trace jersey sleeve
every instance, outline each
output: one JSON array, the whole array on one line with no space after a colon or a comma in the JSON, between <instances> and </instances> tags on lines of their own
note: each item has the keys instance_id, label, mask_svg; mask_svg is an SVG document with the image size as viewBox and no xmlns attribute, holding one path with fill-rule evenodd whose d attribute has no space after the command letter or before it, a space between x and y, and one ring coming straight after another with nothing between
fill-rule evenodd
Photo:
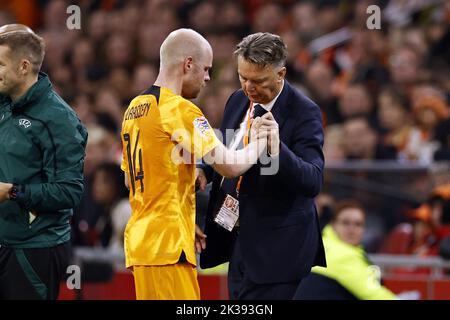
<instances>
[{"instance_id":1,"label":"jersey sleeve","mask_svg":"<svg viewBox=\"0 0 450 320\"><path fill-rule=\"evenodd\" d=\"M171 119L174 120L167 124L167 130L173 140L179 144L186 150L193 154L198 159L203 157L217 146L220 142L208 121L199 108L189 101L184 101L179 104L177 109L173 112L177 115Z\"/></svg>"},{"instance_id":2,"label":"jersey sleeve","mask_svg":"<svg viewBox=\"0 0 450 320\"><path fill-rule=\"evenodd\" d=\"M120 164L120 166L122 171L127 172L128 168L127 170L128 166L128 162L126 158L122 156L121 166Z\"/></svg>"},{"instance_id":3,"label":"jersey sleeve","mask_svg":"<svg viewBox=\"0 0 450 320\"><path fill-rule=\"evenodd\" d=\"M121 164L120 166L122 171L127 172L129 167L128 163L128 159L126 155L126 144L124 140L123 134L124 130L125 120L122 125L121 139L122 147L122 157Z\"/></svg>"}]
</instances>

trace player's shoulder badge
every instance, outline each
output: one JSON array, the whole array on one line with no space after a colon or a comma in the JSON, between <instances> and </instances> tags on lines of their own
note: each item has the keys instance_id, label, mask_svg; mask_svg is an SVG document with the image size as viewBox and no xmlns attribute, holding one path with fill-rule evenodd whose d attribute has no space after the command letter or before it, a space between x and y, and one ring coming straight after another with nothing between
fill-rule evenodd
<instances>
[{"instance_id":1,"label":"player's shoulder badge","mask_svg":"<svg viewBox=\"0 0 450 320\"><path fill-rule=\"evenodd\" d=\"M195 119L194 118L193 124L195 129L199 131L201 135L203 135L208 132L211 128L206 118L204 117L200 117Z\"/></svg>"}]
</instances>

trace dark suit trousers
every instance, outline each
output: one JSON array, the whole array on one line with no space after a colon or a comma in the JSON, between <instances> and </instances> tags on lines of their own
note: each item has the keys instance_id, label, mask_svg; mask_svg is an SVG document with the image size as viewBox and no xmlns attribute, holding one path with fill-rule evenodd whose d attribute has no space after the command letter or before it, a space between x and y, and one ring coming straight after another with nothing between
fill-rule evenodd
<instances>
[{"instance_id":1,"label":"dark suit trousers","mask_svg":"<svg viewBox=\"0 0 450 320\"><path fill-rule=\"evenodd\" d=\"M228 288L230 300L292 300L300 281L300 280L294 282L282 283L258 284L250 280L242 258L240 245L239 244L239 239L236 239L232 256L229 263L228 280Z\"/></svg>"}]
</instances>

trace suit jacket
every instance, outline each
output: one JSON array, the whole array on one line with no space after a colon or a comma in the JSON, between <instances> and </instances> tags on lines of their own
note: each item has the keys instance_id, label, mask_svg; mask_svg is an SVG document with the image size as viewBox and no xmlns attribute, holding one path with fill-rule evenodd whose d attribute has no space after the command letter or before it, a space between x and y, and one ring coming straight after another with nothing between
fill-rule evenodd
<instances>
[{"instance_id":1,"label":"suit jacket","mask_svg":"<svg viewBox=\"0 0 450 320\"><path fill-rule=\"evenodd\" d=\"M229 232L214 222L214 217L223 201L225 194L220 185L222 177L213 171L211 167L204 167L208 179L213 181L206 217L205 230L207 237L207 245L200 257L200 267L207 268L229 261L236 238L240 242L243 260L252 281L256 283L275 283L295 281L305 276L314 265L326 266L325 257L314 199L321 189L323 180L324 157L322 152L323 140L323 130L320 110L317 105L285 81L282 91L273 107L272 112L279 126L281 146L278 161L279 169L275 175L261 175L261 163L256 164L244 174L239 193L239 238L236 230ZM222 135L226 139L226 129L237 129L249 106L249 100L241 89L232 94L226 104L221 129ZM225 139L224 144L231 143Z\"/></svg>"}]
</instances>

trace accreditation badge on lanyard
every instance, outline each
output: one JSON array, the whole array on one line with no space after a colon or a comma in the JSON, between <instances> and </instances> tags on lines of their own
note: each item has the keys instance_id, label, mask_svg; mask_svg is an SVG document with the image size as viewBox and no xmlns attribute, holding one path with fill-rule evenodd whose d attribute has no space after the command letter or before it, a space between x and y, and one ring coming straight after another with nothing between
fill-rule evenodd
<instances>
[{"instance_id":1,"label":"accreditation badge on lanyard","mask_svg":"<svg viewBox=\"0 0 450 320\"><path fill-rule=\"evenodd\" d=\"M214 220L218 224L227 230L232 231L238 220L239 216L239 201L230 195L228 193L225 199Z\"/></svg>"}]
</instances>

